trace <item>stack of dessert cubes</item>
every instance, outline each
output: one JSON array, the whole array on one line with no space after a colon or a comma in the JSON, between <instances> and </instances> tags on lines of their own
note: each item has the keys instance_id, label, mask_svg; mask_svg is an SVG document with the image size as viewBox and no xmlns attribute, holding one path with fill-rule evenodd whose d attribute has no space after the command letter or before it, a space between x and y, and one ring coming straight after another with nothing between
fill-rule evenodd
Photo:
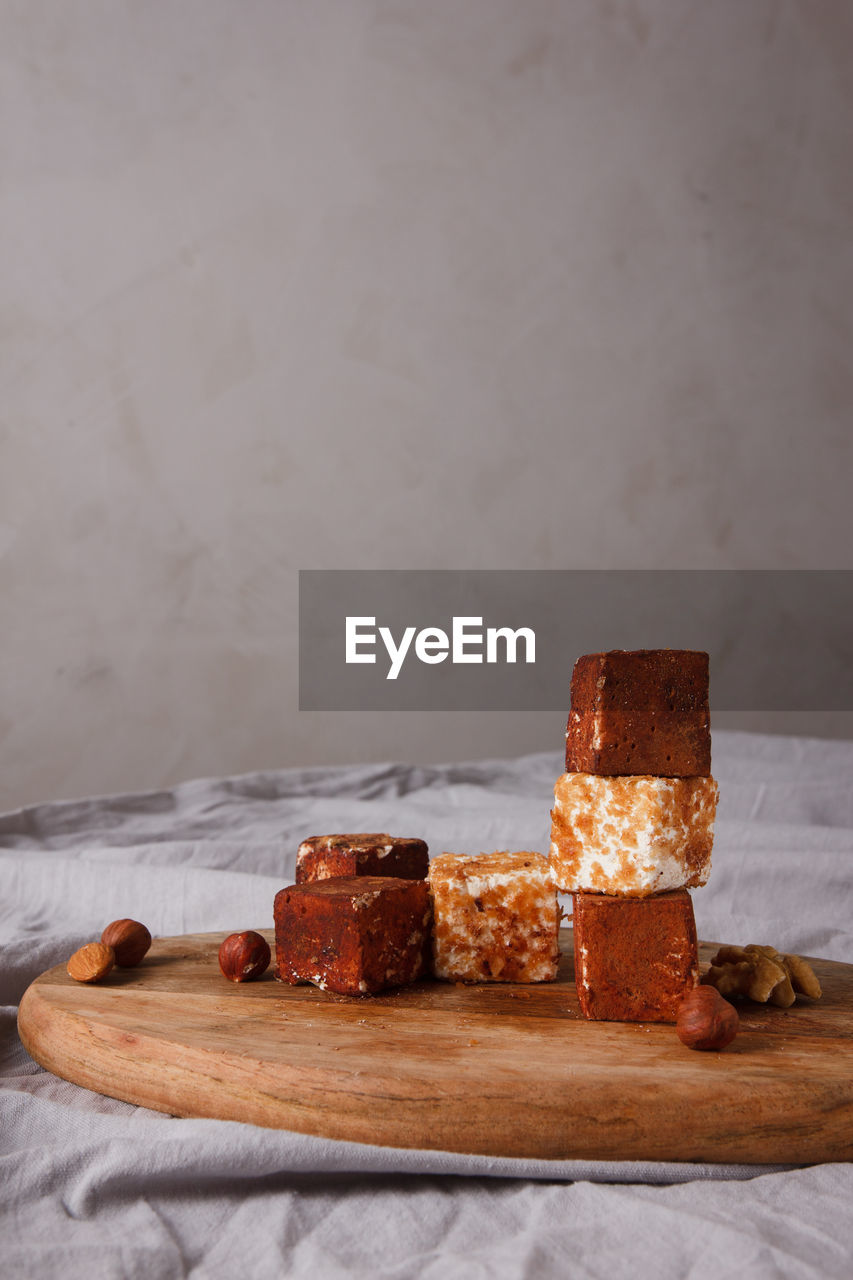
<instances>
[{"instance_id":1,"label":"stack of dessert cubes","mask_svg":"<svg viewBox=\"0 0 853 1280\"><path fill-rule=\"evenodd\" d=\"M574 666L566 741L566 771L556 783L549 857L554 881L561 892L572 893L576 983L582 1012L591 1019L674 1022L681 999L698 981L697 937L689 889L705 884L709 874L718 788L710 773L710 731L707 653L683 650L640 650L585 654Z\"/></svg>"},{"instance_id":2,"label":"stack of dessert cubes","mask_svg":"<svg viewBox=\"0 0 853 1280\"><path fill-rule=\"evenodd\" d=\"M711 775L707 653L682 650L645 650L585 654L574 666L566 741L566 771L556 783L549 860L532 851L430 856L423 840L370 832L309 838L299 846L295 884L279 891L274 906L278 978L289 983L310 983L345 996L371 994L427 976L463 983L552 981L557 977L560 912L556 890L573 894L575 973L581 1011L590 1019L675 1022L681 999L698 981L697 939L690 890L708 880L718 789Z\"/></svg>"}]
</instances>

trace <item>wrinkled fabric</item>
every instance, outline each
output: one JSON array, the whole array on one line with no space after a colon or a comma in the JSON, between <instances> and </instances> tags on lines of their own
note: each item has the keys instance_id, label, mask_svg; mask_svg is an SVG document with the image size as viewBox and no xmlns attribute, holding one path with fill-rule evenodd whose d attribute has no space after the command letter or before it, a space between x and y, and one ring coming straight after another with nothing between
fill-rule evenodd
<instances>
[{"instance_id":1,"label":"wrinkled fabric","mask_svg":"<svg viewBox=\"0 0 853 1280\"><path fill-rule=\"evenodd\" d=\"M547 848L552 789L562 761L550 752L517 760L420 767L381 765L265 772L227 779L196 780L166 791L47 804L0 816L0 1233L4 1273L27 1277L313 1276L432 1277L528 1276L629 1277L848 1277L853 1271L853 1167L844 1163L810 1168L519 1160L373 1147L219 1121L171 1118L87 1091L45 1072L28 1057L16 1035L16 1007L27 984L119 916L134 915L160 935L271 926L272 896L293 877L297 844L307 835L340 830L387 830L424 837L433 853ZM700 937L731 942L767 941L785 950L853 963L853 744L720 733L714 736L714 773L722 787L711 881L693 897Z\"/></svg>"}]
</instances>

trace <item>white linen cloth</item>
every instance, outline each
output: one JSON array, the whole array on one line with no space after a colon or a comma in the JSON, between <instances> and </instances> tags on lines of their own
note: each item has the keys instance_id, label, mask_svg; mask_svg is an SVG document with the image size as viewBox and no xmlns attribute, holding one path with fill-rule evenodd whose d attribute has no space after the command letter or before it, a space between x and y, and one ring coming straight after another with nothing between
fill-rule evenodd
<instances>
[{"instance_id":1,"label":"white linen cloth","mask_svg":"<svg viewBox=\"0 0 853 1280\"><path fill-rule=\"evenodd\" d=\"M170 1118L92 1093L46 1073L29 1059L16 1035L16 1006L29 981L99 933L109 919L131 914L160 935L271 926L272 896L293 878L296 848L305 835L344 830L385 830L424 837L433 852L547 847L553 782L563 766L558 753L429 768L386 765L277 771L187 783L166 791L47 804L0 817L0 1270L19 1277L315 1276L596 1276L618 1277L839 1276L853 1275L852 1165L797 1168L517 1160L361 1146L228 1122ZM711 879L694 897L699 937L735 943L768 941L780 949L853 962L853 743L717 733L713 770L722 788Z\"/></svg>"}]
</instances>

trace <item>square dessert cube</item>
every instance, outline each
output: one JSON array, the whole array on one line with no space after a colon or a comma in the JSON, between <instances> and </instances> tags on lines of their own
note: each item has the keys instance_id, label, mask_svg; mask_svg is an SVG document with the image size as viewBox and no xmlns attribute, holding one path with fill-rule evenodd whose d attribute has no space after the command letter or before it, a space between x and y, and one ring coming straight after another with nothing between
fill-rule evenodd
<instances>
[{"instance_id":1,"label":"square dessert cube","mask_svg":"<svg viewBox=\"0 0 853 1280\"><path fill-rule=\"evenodd\" d=\"M688 650L615 651L584 655L575 664L571 684L571 704L566 733L566 771L606 775L653 775L673 777L705 776L711 773L708 653Z\"/></svg>"},{"instance_id":2,"label":"square dessert cube","mask_svg":"<svg viewBox=\"0 0 853 1280\"><path fill-rule=\"evenodd\" d=\"M280 979L291 984L312 983L322 989L348 995L373 994L384 989L414 982L428 969L431 908L427 881L387 877L360 876L321 879L283 888L275 896L274 909L277 972Z\"/></svg>"},{"instance_id":3,"label":"square dessert cube","mask_svg":"<svg viewBox=\"0 0 853 1280\"><path fill-rule=\"evenodd\" d=\"M309 837L300 844L297 854L295 879L297 883L339 876L381 875L409 879L422 879L426 878L429 862L427 843L420 839L397 837L380 833L354 833Z\"/></svg>"},{"instance_id":4,"label":"square dessert cube","mask_svg":"<svg viewBox=\"0 0 853 1280\"><path fill-rule=\"evenodd\" d=\"M429 882L433 900L433 972L437 978L460 982L527 982L550 981L556 977L559 956L558 935L560 914L555 889L546 859L537 852L498 852L473 856L445 853L431 860Z\"/></svg>"},{"instance_id":5,"label":"square dessert cube","mask_svg":"<svg viewBox=\"0 0 853 1280\"><path fill-rule=\"evenodd\" d=\"M549 857L555 882L561 891L643 896L676 889L703 885L709 877L718 788L711 777L675 778L641 776L605 777L583 773L566 773L556 782Z\"/></svg>"},{"instance_id":6,"label":"square dessert cube","mask_svg":"<svg viewBox=\"0 0 853 1280\"><path fill-rule=\"evenodd\" d=\"M675 1022L680 1001L699 981L696 927L690 895L682 889L650 898L638 899L579 893L574 895L573 927L576 983L581 1009L586 1018L597 1020Z\"/></svg>"}]
</instances>

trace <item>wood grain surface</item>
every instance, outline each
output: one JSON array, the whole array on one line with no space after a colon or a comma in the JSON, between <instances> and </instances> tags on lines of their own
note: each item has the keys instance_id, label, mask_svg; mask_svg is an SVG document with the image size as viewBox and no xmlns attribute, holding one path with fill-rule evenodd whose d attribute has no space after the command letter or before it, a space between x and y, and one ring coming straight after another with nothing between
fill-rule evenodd
<instances>
[{"instance_id":1,"label":"wood grain surface","mask_svg":"<svg viewBox=\"0 0 853 1280\"><path fill-rule=\"evenodd\" d=\"M254 984L234 985L223 979L216 964L220 933L156 939L146 960L135 970L116 970L99 986L77 985L60 965L42 975L27 990L20 1005L19 1031L30 1056L52 1072L98 1092L173 1114L231 1119L333 1138L395 1146L508 1156L764 1163L805 1163L853 1159L853 966L814 960L825 994L819 1003L800 998L790 1010L744 1003L737 1040L722 1053L700 1053L683 1048L670 1025L588 1022L580 1015L573 981L571 932L563 929L561 973L555 984L460 986L429 981L375 997L343 997L275 982L271 971Z\"/></svg>"}]
</instances>

